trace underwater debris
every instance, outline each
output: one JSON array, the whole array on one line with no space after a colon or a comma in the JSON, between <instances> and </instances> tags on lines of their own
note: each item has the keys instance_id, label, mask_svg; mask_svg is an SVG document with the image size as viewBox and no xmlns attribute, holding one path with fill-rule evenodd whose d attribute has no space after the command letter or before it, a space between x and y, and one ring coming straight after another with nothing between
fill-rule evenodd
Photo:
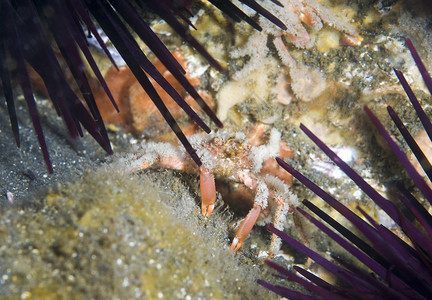
<instances>
[{"instance_id":1,"label":"underwater debris","mask_svg":"<svg viewBox=\"0 0 432 300\"><path fill-rule=\"evenodd\" d=\"M335 230L335 232L301 208L296 209L304 216L351 254L369 270L364 269L339 257L332 256L335 262L331 262L316 252L308 248L277 229L269 226L269 230L335 275L342 285L330 284L308 271L296 266L294 268L302 277L270 261L265 262L277 270L282 277L299 283L321 299L371 299L428 299L432 297L432 216L425 206L432 205L432 191L423 178L411 164L406 156L374 114L365 106L365 112L387 143L427 202L421 204L400 182L397 186L399 190L398 197L404 207L404 211L377 192L317 137L302 124L301 128L306 134L340 168L397 224L404 234L404 240L383 225L378 223L360 207L356 207L363 218L358 216L344 205L335 199L281 159L276 158L280 165L351 222L364 238L360 237L345 227L307 200L302 203ZM392 108L388 106L388 113L426 173L430 175L431 166L427 158ZM419 104L417 99L400 71L394 70L429 136L432 136L432 127L430 121ZM428 88L432 92L432 80L411 42L408 38L406 44L412 55ZM300 299L303 294L281 286L275 286L267 282L258 281L264 286L280 295L294 299Z\"/></svg>"}]
</instances>

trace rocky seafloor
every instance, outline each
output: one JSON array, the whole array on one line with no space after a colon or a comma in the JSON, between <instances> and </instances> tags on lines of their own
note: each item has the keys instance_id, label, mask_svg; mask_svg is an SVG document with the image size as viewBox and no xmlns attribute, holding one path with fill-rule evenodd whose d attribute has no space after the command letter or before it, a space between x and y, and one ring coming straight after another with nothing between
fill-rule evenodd
<instances>
[{"instance_id":1,"label":"rocky seafloor","mask_svg":"<svg viewBox=\"0 0 432 300\"><path fill-rule=\"evenodd\" d=\"M109 133L116 155L108 158L88 135L79 141L69 140L61 120L54 115L49 102L39 95L38 102L55 172L48 175L22 99L18 99L18 112L22 140L21 149L15 149L5 106L1 104L1 144L0 287L0 299L270 299L277 297L255 283L258 278L276 282L262 262L269 248L270 234L262 227L255 227L238 253L231 253L228 248L237 224L245 212L218 204L214 213L208 218L201 217L198 174L156 168L130 173L122 163L128 152L142 139L157 141L159 136L167 136L168 128L148 128L142 133L129 133L119 126L113 126ZM218 12L209 6L196 8L197 37L227 69L223 75L211 69L187 45L180 48L192 74L200 79L199 90L205 91L213 100L227 131L247 133L254 125L262 123L281 132L282 138L294 151L294 157L290 162L312 180L352 208L359 204L381 223L388 220L306 137L297 127L302 122L339 153L368 181L381 192L392 198L392 182L407 179L364 116L363 106L368 105L400 141L385 112L386 105L392 105L415 136L421 136L420 125L393 72L393 66L403 71L429 115L432 98L427 92L404 43L407 37L411 38L427 66L432 66L430 27L428 15L419 1L318 1L353 26L362 40L358 46L348 46L341 42L342 31L324 23L323 29L315 30L305 26L311 38L311 44L302 49L284 37L285 46L296 64L298 72L293 75L293 64L285 64L273 41L280 38L271 31L261 39L261 62L245 73L255 54L239 51L233 54L231 49L246 49L247 42L255 33L245 24L227 24ZM339 248L301 220L302 234L289 214L285 231L323 253L338 253ZM301 264L327 278L327 274L288 247L283 246L275 260L283 265ZM177 50L178 40L158 19L152 25L171 50ZM300 199L307 198L326 210L317 198L295 181L291 189ZM180 124L187 127L191 122L185 117L180 117Z\"/></svg>"}]
</instances>

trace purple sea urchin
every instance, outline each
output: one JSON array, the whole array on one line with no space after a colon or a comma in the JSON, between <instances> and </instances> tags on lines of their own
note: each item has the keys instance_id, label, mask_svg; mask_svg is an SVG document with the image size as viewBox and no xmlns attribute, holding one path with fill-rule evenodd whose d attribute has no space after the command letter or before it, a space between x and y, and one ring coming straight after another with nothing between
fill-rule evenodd
<instances>
[{"instance_id":1,"label":"purple sea urchin","mask_svg":"<svg viewBox=\"0 0 432 300\"><path fill-rule=\"evenodd\" d=\"M432 216L410 192L400 184L398 197L406 208L404 209L414 217L415 222L392 202L386 199L376 191L305 126L299 126L329 158L353 180L380 208L384 210L403 231L409 243L405 242L391 231L375 221L362 208L356 207L367 222L279 158L275 158L281 166L351 222L364 238L360 238L307 200L302 203L334 229L331 229L299 207L299 212L367 267L369 270L362 269L338 257L333 257L335 262L330 261L273 227L269 227L270 231L278 236L335 275L342 285L329 284L310 272L298 267L293 267L302 277L270 261L265 262L278 271L281 277L299 283L321 299L431 299L432 292ZM426 200L432 204L432 190L418 173L381 123L366 106L365 111ZM388 105L388 112L428 176L431 170L430 163L392 108ZM429 136L432 134L432 126L414 94L400 71L394 70ZM264 286L278 294L293 299L317 299L286 288L259 281ZM408 38L407 45L429 90L432 94L432 80L412 44Z\"/></svg>"},{"instance_id":2,"label":"purple sea urchin","mask_svg":"<svg viewBox=\"0 0 432 300\"><path fill-rule=\"evenodd\" d=\"M205 132L210 132L209 128L156 69L143 53L132 36L130 29L143 40L196 101L217 126L222 127L222 124L184 76L184 71L168 50L138 13L135 7L141 7L144 11L152 10L169 24L186 41L200 53L216 68L222 72L221 67L201 45L192 37L187 28L190 24L181 11L189 12L189 2L168 0L158 1L117 1L113 0L71 1L62 2L57 0L37 1L26 0L20 1L0 0L0 65L1 87L7 103L13 133L18 148L20 145L19 130L14 101L14 84L19 85L25 98L42 153L49 172L53 172L52 166L33 94L27 66L31 66L42 78L57 114L62 117L72 138L83 135L82 126L86 129L107 153L112 153L110 142L84 70L84 63L80 54L80 50L115 107L115 102L87 46L83 25L95 37L108 57L112 60L110 55L96 30L94 19L108 36L165 119L196 163L200 165L200 161L178 125L151 84L146 74L150 75L185 111ZM229 1L210 1L236 21L244 20L260 31L259 25ZM241 1L283 29L283 24L255 1ZM74 83L68 82L64 72L59 63L59 57L54 53L53 48L59 49L61 54L74 78ZM79 90L79 95L72 89L76 85ZM183 24L177 17L187 22ZM79 98L84 98L85 104Z\"/></svg>"}]
</instances>

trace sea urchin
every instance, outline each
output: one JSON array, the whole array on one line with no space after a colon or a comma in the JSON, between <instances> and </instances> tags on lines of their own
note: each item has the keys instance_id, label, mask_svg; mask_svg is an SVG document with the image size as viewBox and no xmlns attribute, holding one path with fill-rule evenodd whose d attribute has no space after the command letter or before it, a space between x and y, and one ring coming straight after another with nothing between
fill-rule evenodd
<instances>
[{"instance_id":1,"label":"sea urchin","mask_svg":"<svg viewBox=\"0 0 432 300\"><path fill-rule=\"evenodd\" d=\"M107 153L112 153L110 142L92 92L85 70L83 56L114 106L118 108L89 50L86 39L85 27L89 35L93 35L114 65L116 65L97 31L96 22L109 38L132 72L195 162L200 165L199 158L151 83L148 76L152 77L205 132L211 130L165 79L140 49L132 34L136 34L161 61L218 127L223 127L221 122L184 76L185 71L175 59L138 12L152 11L167 22L178 34L211 63L216 69L223 71L221 66L189 32L188 27L194 27L183 13L191 14L189 1L163 0L159 1L141 0L122 1L114 0L69 0L65 1L55 0L34 1L30 0L0 0L0 66L1 88L5 97L13 133L17 146L20 146L19 131L14 98L14 84L19 85L24 96L45 162L51 174L53 169L38 112L27 67L32 68L40 75L55 109L57 113L64 121L71 137L75 138L83 135L83 126ZM258 24L228 0L209 1L236 21L244 20L257 29L262 30ZM242 2L283 29L283 23L253 0L243 0ZM73 78L68 81L59 61L64 61ZM279 6L279 1L272 1Z\"/></svg>"},{"instance_id":2,"label":"sea urchin","mask_svg":"<svg viewBox=\"0 0 432 300\"><path fill-rule=\"evenodd\" d=\"M330 261L273 227L269 227L270 231L276 234L292 246L312 259L337 277L341 285L330 284L308 271L297 266L293 267L302 277L270 261L265 262L278 271L280 277L299 283L320 299L432 299L432 216L426 209L402 184L398 185L400 193L398 197L405 207L406 214L393 203L382 196L375 190L305 126L299 126L313 142L370 197L401 228L409 242L404 241L386 227L378 223L361 208L356 207L367 222L323 190L281 159L275 158L281 166L351 222L364 238L359 237L307 200L303 200L303 204L329 225L333 230L301 208L296 209L321 230L350 253L370 270L360 268L338 257L333 256L334 262ZM408 159L381 123L366 106L365 112L378 130L426 200L432 205L432 190L411 164ZM428 176L431 174L431 165L394 110L389 105L387 111ZM394 70L415 109L428 135L432 137L432 125L404 77L401 71ZM260 280L260 284L280 295L294 299L318 299L280 286L276 286ZM432 80L411 42L408 38L406 43L430 92L432 93Z\"/></svg>"}]
</instances>

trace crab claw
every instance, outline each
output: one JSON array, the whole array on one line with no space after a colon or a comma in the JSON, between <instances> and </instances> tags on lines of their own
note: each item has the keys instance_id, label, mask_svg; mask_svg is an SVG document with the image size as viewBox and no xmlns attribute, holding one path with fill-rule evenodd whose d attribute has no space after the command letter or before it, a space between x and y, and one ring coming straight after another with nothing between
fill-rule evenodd
<instances>
[{"instance_id":1,"label":"crab claw","mask_svg":"<svg viewBox=\"0 0 432 300\"><path fill-rule=\"evenodd\" d=\"M248 214L243 221L238 230L236 234L230 247L231 250L236 251L239 249L249 234L252 228L255 224L258 217L259 216L262 209L260 205L254 205L254 207L250 210Z\"/></svg>"},{"instance_id":2,"label":"crab claw","mask_svg":"<svg viewBox=\"0 0 432 300\"><path fill-rule=\"evenodd\" d=\"M212 212L214 208L214 204L216 201L216 192L215 181L213 173L205 167L200 167L200 183L201 201L202 215L209 216Z\"/></svg>"}]
</instances>

